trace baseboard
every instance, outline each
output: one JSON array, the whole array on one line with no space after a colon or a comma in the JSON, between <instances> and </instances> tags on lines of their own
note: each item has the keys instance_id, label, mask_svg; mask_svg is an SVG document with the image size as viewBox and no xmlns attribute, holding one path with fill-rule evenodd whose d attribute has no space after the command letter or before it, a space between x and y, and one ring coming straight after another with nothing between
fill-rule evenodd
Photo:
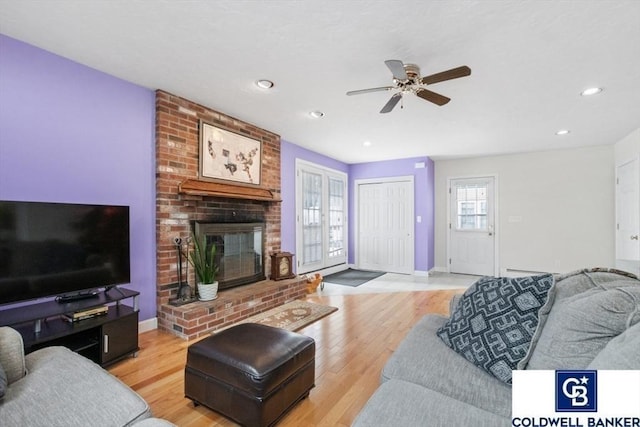
<instances>
[{"instance_id":1,"label":"baseboard","mask_svg":"<svg viewBox=\"0 0 640 427\"><path fill-rule=\"evenodd\" d=\"M320 273L323 277L331 274L346 270L351 267L347 264L339 264L339 265L331 267L306 273L301 273L301 275L303 275L308 274L313 276L316 273Z\"/></svg>"},{"instance_id":2,"label":"baseboard","mask_svg":"<svg viewBox=\"0 0 640 427\"><path fill-rule=\"evenodd\" d=\"M505 268L501 270L501 276L506 277L518 277L547 274L546 272L531 270L520 269L510 268Z\"/></svg>"},{"instance_id":3,"label":"baseboard","mask_svg":"<svg viewBox=\"0 0 640 427\"><path fill-rule=\"evenodd\" d=\"M139 322L139 334L142 333L153 330L157 329L157 317L156 317L149 319Z\"/></svg>"},{"instance_id":4,"label":"baseboard","mask_svg":"<svg viewBox=\"0 0 640 427\"><path fill-rule=\"evenodd\" d=\"M438 266L431 268L430 272L447 273L448 273L448 271L447 267L436 267Z\"/></svg>"},{"instance_id":5,"label":"baseboard","mask_svg":"<svg viewBox=\"0 0 640 427\"><path fill-rule=\"evenodd\" d=\"M429 271L415 270L413 274L413 275L423 277L428 277L429 275Z\"/></svg>"}]
</instances>

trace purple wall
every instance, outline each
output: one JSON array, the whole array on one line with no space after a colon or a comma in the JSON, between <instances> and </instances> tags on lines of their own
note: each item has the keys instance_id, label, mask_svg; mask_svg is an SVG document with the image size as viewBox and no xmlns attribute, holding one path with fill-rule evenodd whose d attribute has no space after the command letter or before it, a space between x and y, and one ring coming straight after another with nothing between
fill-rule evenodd
<instances>
[{"instance_id":1,"label":"purple wall","mask_svg":"<svg viewBox=\"0 0 640 427\"><path fill-rule=\"evenodd\" d=\"M415 185L415 216L422 215L422 223L415 223L415 258L414 269L418 271L427 271L434 267L434 162L426 157L348 165L285 141L282 141L281 154L282 232L282 250L295 253L296 249L295 216L295 162L297 158L340 171L348 173L349 215L348 221L349 227L348 263L355 264L354 241L354 228L355 220L353 216L354 208L354 181L358 179L382 178L414 175ZM422 169L415 169L415 162L424 162L426 167Z\"/></svg>"},{"instance_id":2,"label":"purple wall","mask_svg":"<svg viewBox=\"0 0 640 427\"><path fill-rule=\"evenodd\" d=\"M129 205L131 218L131 284L126 287L140 291L140 321L156 316L155 277L155 95L152 91L116 78L0 34L0 199Z\"/></svg>"},{"instance_id":3,"label":"purple wall","mask_svg":"<svg viewBox=\"0 0 640 427\"><path fill-rule=\"evenodd\" d=\"M435 166L433 161L429 157L426 163L427 169L427 176L426 187L424 196L426 200L426 206L425 213L423 217L423 221L427 228L426 231L426 235L421 237L426 238L427 249L427 255L426 259L427 263L427 272L435 267L435 249L434 245L435 241Z\"/></svg>"},{"instance_id":4,"label":"purple wall","mask_svg":"<svg viewBox=\"0 0 640 427\"><path fill-rule=\"evenodd\" d=\"M421 223L415 223L414 262L414 270L426 272L434 266L433 244L434 232L434 165L432 160L427 157L421 157L369 163L355 164L350 166L349 173L349 224L355 224L354 211L355 180L363 179L414 176L414 215L423 217ZM349 263L355 263L354 245L355 241L354 227L349 227ZM415 163L425 163L425 168L415 168Z\"/></svg>"}]
</instances>

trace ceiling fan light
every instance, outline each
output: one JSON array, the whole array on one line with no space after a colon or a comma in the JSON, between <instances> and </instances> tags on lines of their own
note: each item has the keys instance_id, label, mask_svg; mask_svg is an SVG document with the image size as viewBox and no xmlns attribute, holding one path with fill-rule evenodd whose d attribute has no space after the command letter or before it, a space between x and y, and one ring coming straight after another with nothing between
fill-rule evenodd
<instances>
[{"instance_id":1,"label":"ceiling fan light","mask_svg":"<svg viewBox=\"0 0 640 427\"><path fill-rule=\"evenodd\" d=\"M324 113L321 111L315 110L317 111L311 111L309 114L311 117L316 119L324 117L325 113Z\"/></svg>"},{"instance_id":2,"label":"ceiling fan light","mask_svg":"<svg viewBox=\"0 0 640 427\"><path fill-rule=\"evenodd\" d=\"M601 92L602 92L603 89L598 87L594 87L586 89L580 93L583 96L589 96L597 94Z\"/></svg>"},{"instance_id":3,"label":"ceiling fan light","mask_svg":"<svg viewBox=\"0 0 640 427\"><path fill-rule=\"evenodd\" d=\"M265 79L259 79L261 80L257 80L255 84L260 88L263 89L269 89L273 88L274 84L272 81Z\"/></svg>"},{"instance_id":4,"label":"ceiling fan light","mask_svg":"<svg viewBox=\"0 0 640 427\"><path fill-rule=\"evenodd\" d=\"M556 133L556 135L561 136L566 135L570 133L570 130L564 129L560 130L559 129Z\"/></svg>"}]
</instances>

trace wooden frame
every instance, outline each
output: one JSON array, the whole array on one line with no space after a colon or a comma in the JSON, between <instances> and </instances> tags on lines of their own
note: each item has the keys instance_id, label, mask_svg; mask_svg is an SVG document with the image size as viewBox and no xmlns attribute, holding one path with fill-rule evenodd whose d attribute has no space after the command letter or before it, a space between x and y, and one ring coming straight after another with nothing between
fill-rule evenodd
<instances>
[{"instance_id":1,"label":"wooden frame","mask_svg":"<svg viewBox=\"0 0 640 427\"><path fill-rule=\"evenodd\" d=\"M199 128L199 180L220 180L231 181L239 183L259 186L261 181L261 166L262 150L261 141L257 140L226 130L216 127L211 124L201 120Z\"/></svg>"}]
</instances>

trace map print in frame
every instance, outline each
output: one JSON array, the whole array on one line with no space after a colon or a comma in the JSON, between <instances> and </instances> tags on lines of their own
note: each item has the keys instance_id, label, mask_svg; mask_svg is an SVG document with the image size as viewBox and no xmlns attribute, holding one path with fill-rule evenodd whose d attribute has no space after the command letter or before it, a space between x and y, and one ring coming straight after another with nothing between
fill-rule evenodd
<instances>
[{"instance_id":1,"label":"map print in frame","mask_svg":"<svg viewBox=\"0 0 640 427\"><path fill-rule=\"evenodd\" d=\"M254 185L260 185L261 173L261 142L232 132L215 127L201 120L200 127L200 178L211 179L219 179Z\"/></svg>"}]
</instances>

